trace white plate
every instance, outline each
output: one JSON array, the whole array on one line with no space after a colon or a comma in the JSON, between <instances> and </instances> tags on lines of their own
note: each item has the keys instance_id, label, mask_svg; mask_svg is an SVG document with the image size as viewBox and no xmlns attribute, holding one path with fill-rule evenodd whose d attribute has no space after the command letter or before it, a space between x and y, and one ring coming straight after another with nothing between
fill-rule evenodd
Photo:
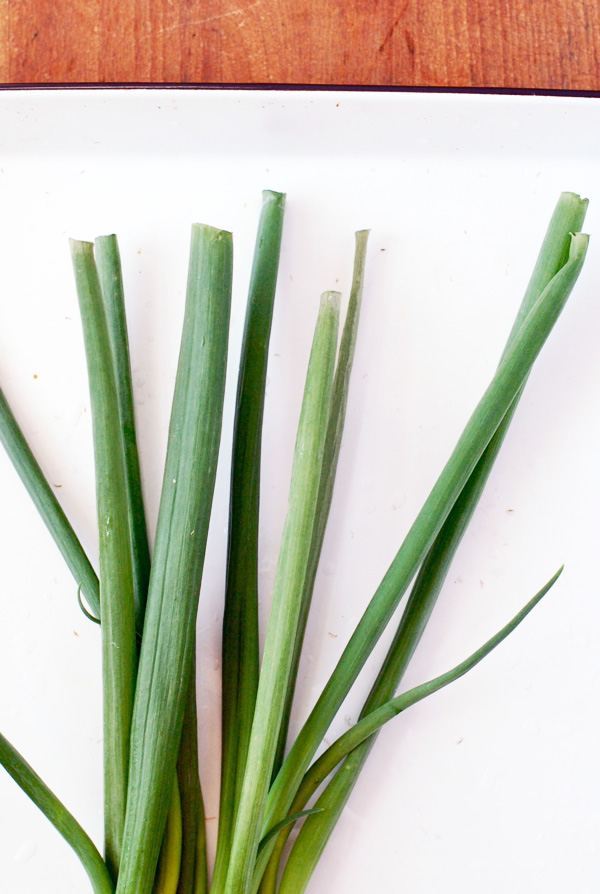
<instances>
[{"instance_id":1,"label":"white plate","mask_svg":"<svg viewBox=\"0 0 600 894\"><path fill-rule=\"evenodd\" d=\"M598 692L600 607L597 580L600 431L599 301L600 105L591 99L330 92L151 90L4 91L0 95L0 382L86 547L96 556L92 456L86 375L66 238L117 232L123 257L144 475L150 519L155 519L182 313L190 223L195 219L234 230L236 263L230 378L220 470L199 623L199 675L203 772L211 845L216 831L220 622L234 376L261 188L288 192L279 292L273 333L265 439L261 570L266 610L283 516L302 382L319 295L327 287L349 291L354 229L372 229L363 314L338 485L310 629L297 721L316 696L494 370L558 194L567 189L589 196L590 253L580 281L532 376L514 424L405 683L412 686L454 665L508 620L564 561L564 578L520 629L468 677L414 708L384 731L311 884L310 892L492 893L598 891L600 798ZM96 839L101 840L102 789L99 636L78 609L75 586L4 456L0 458L1 518L0 726ZM89 883L69 849L5 774L0 774L0 864L4 890L13 894L86 894ZM359 697L345 705L334 732L356 719ZM372 660L358 687L365 693L376 664Z\"/></svg>"}]
</instances>

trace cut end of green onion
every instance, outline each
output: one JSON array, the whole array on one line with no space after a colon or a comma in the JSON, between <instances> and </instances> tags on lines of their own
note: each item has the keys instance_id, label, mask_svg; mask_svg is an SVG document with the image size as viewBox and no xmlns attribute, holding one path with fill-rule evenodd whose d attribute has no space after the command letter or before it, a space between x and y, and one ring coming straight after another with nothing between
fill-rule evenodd
<instances>
[{"instance_id":1,"label":"cut end of green onion","mask_svg":"<svg viewBox=\"0 0 600 894\"><path fill-rule=\"evenodd\" d=\"M80 240L69 238L69 243L70 249L73 254L78 253L86 253L94 249L94 243L89 241L84 240Z\"/></svg>"},{"instance_id":2,"label":"cut end of green onion","mask_svg":"<svg viewBox=\"0 0 600 894\"><path fill-rule=\"evenodd\" d=\"M262 190L262 196L263 202L272 201L278 204L282 207L285 207L286 195L287 194L279 192L270 190Z\"/></svg>"},{"instance_id":3,"label":"cut end of green onion","mask_svg":"<svg viewBox=\"0 0 600 894\"><path fill-rule=\"evenodd\" d=\"M218 228L197 222L197 223L192 224L192 231L198 234L202 233L203 238L215 242L227 241L228 242L232 240L232 232Z\"/></svg>"},{"instance_id":4,"label":"cut end of green onion","mask_svg":"<svg viewBox=\"0 0 600 894\"><path fill-rule=\"evenodd\" d=\"M322 293L320 301L320 306L323 310L330 308L336 312L340 311L339 310L341 299L341 293L337 291L326 291Z\"/></svg>"}]
</instances>

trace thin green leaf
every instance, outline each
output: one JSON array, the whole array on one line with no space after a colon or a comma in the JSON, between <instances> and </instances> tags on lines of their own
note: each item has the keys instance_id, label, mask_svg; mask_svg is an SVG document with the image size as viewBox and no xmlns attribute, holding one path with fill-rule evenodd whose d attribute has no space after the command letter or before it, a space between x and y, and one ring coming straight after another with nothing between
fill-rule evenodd
<instances>
[{"instance_id":1,"label":"thin green leaf","mask_svg":"<svg viewBox=\"0 0 600 894\"><path fill-rule=\"evenodd\" d=\"M293 746L271 790L266 815L266 827L272 826L286 814L300 780L334 716L428 551L481 456L526 379L533 363L564 306L583 264L587 247L588 237L578 234L572 238L568 260L548 285L523 322L491 383L468 423L454 451L367 609L316 705Z\"/></svg>"},{"instance_id":2,"label":"thin green leaf","mask_svg":"<svg viewBox=\"0 0 600 894\"><path fill-rule=\"evenodd\" d=\"M92 244L71 240L71 250L82 321L88 370L93 429L98 522L100 542L100 609L102 640L104 713L105 827L105 853L109 870L115 880L118 872L125 814L129 765L129 741L137 660L135 629L132 556L130 549L125 467L120 430L120 417L112 354L102 294Z\"/></svg>"},{"instance_id":3,"label":"thin green leaf","mask_svg":"<svg viewBox=\"0 0 600 894\"><path fill-rule=\"evenodd\" d=\"M100 612L99 582L98 578L82 546L32 452L9 406L5 396L0 389L0 440L47 528L52 536L93 613L98 616Z\"/></svg>"},{"instance_id":4,"label":"thin green leaf","mask_svg":"<svg viewBox=\"0 0 600 894\"><path fill-rule=\"evenodd\" d=\"M422 565L410 595L398 629L381 670L361 713L361 718L392 698L414 652L432 612L456 551L475 510L518 404L521 391L506 414L464 488ZM515 322L508 339L507 347L511 344L520 326L544 289L568 259L570 234L582 229L588 202L571 193L563 193L558 200ZM328 816L319 823L319 830L324 840L319 846L320 853L338 820L375 741L374 735L353 751L344 765L343 773L337 773L319 799ZM276 846L261 887L262 894L273 892L280 857L285 841L284 835Z\"/></svg>"},{"instance_id":5,"label":"thin green leaf","mask_svg":"<svg viewBox=\"0 0 600 894\"><path fill-rule=\"evenodd\" d=\"M81 587L79 585L77 595L78 603L81 610L87 619L96 624L99 625L101 624L100 618L96 617L89 612L84 605L82 600L81 591Z\"/></svg>"},{"instance_id":6,"label":"thin green leaf","mask_svg":"<svg viewBox=\"0 0 600 894\"><path fill-rule=\"evenodd\" d=\"M236 820L225 890L228 894L243 894L250 884L261 833L261 824L274 761L287 687L315 516L334 370L339 312L339 293L328 292L323 294L309 364L296 444L287 513L274 586L273 598L256 701L256 707L243 784Z\"/></svg>"},{"instance_id":7,"label":"thin green leaf","mask_svg":"<svg viewBox=\"0 0 600 894\"><path fill-rule=\"evenodd\" d=\"M322 808L310 808L290 815L275 826L263 837L259 845L258 850L259 854L270 840L277 836L281 830L289 826L293 826L297 821L313 814L322 812Z\"/></svg>"},{"instance_id":8,"label":"thin green leaf","mask_svg":"<svg viewBox=\"0 0 600 894\"><path fill-rule=\"evenodd\" d=\"M222 752L219 827L213 886L218 890L225 880L236 811L241 789L258 685L259 652L258 631L258 540L261 438L268 353L280 251L285 199L283 194L265 191L256 240L239 370L232 461L227 571L222 650Z\"/></svg>"},{"instance_id":9,"label":"thin green leaf","mask_svg":"<svg viewBox=\"0 0 600 894\"><path fill-rule=\"evenodd\" d=\"M88 875L95 894L114 894L114 885L106 865L92 841L79 824L38 775L6 738L0 734L0 763L28 796L44 814L75 852L80 860Z\"/></svg>"},{"instance_id":10,"label":"thin green leaf","mask_svg":"<svg viewBox=\"0 0 600 894\"><path fill-rule=\"evenodd\" d=\"M304 805L315 792L321 783L344 758L363 742L371 737L386 723L408 708L463 676L480 662L508 636L521 623L552 587L562 572L562 567L551 579L518 613L512 620L475 652L453 669L392 699L369 714L334 742L313 765L305 775L293 804L292 811ZM327 810L319 799L316 806L324 808L320 814L312 817L305 823L287 862L278 890L279 894L300 894L304 891L327 840L319 826L322 821L328 823Z\"/></svg>"},{"instance_id":11,"label":"thin green leaf","mask_svg":"<svg viewBox=\"0 0 600 894\"><path fill-rule=\"evenodd\" d=\"M119 433L122 443L120 448L124 456L130 544L133 572L133 588L137 631L141 635L150 570L150 555L143 499L135 425L130 359L120 256L116 236L108 235L95 239L95 254L102 292L116 384L120 424Z\"/></svg>"},{"instance_id":12,"label":"thin green leaf","mask_svg":"<svg viewBox=\"0 0 600 894\"><path fill-rule=\"evenodd\" d=\"M369 230L357 231L352 285L346 318L342 334L335 374L317 505L318 506L304 586L304 590L286 699L274 769L274 777L279 770L284 758L296 681L315 581L331 505L345 419L350 379L352 368L362 300L366 252Z\"/></svg>"},{"instance_id":13,"label":"thin green leaf","mask_svg":"<svg viewBox=\"0 0 600 894\"><path fill-rule=\"evenodd\" d=\"M224 392L232 277L232 234L206 226L193 225L185 317L171 419L168 448L142 642L131 736L131 758L127 810L122 859L117 888L119 894L150 894L163 833L182 730L184 709L192 672L195 636L195 624L220 440Z\"/></svg>"}]
</instances>

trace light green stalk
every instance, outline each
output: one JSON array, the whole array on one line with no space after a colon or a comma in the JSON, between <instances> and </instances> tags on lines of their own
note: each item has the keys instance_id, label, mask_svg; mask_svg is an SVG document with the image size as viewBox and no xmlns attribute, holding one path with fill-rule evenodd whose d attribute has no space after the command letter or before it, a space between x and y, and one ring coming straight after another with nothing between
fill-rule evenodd
<instances>
[{"instance_id":1,"label":"light green stalk","mask_svg":"<svg viewBox=\"0 0 600 894\"><path fill-rule=\"evenodd\" d=\"M237 814L225 890L226 894L243 894L250 884L260 840L264 809L276 751L303 592L303 587L315 517L334 370L339 312L339 293L329 292L323 294L309 364L295 451L287 514L274 586L272 608L268 627L243 786Z\"/></svg>"},{"instance_id":2,"label":"light green stalk","mask_svg":"<svg viewBox=\"0 0 600 894\"><path fill-rule=\"evenodd\" d=\"M150 894L162 839L181 736L184 710L191 677L195 637L195 624L221 432L231 294L232 266L232 234L204 226L193 226L185 317L169 434L169 439L142 643L132 725L130 775L122 859L117 888L118 894Z\"/></svg>"},{"instance_id":3,"label":"light green stalk","mask_svg":"<svg viewBox=\"0 0 600 894\"><path fill-rule=\"evenodd\" d=\"M362 300L366 254L369 231L363 230L354 234L356 243L352 284L348 308L342 334L335 374L317 505L317 510L305 580L301 607L283 717L280 732L274 770L276 776L284 759L291 711L306 627L331 504L342 438Z\"/></svg>"}]
</instances>

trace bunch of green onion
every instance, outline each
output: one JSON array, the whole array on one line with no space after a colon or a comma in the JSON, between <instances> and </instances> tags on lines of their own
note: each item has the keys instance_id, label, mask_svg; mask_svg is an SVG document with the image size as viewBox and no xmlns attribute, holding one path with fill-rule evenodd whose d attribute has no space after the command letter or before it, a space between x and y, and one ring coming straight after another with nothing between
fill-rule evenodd
<instances>
[{"instance_id":1,"label":"bunch of green onion","mask_svg":"<svg viewBox=\"0 0 600 894\"><path fill-rule=\"evenodd\" d=\"M340 295L330 291L322 295L306 379L285 520L264 649L259 651L258 540L262 426L269 341L280 252L285 196L265 191L256 242L239 370L231 471L230 516L223 636L221 800L216 858L209 880L203 802L198 770L198 730L195 695L196 618L219 449L227 364L232 275L232 234L206 226L193 226L185 313L154 551L150 556L138 456L120 259L115 236L71 244L88 367L93 426L99 536L99 571L95 572L0 391L0 438L74 576L83 610L100 624L104 704L105 836L103 854L16 749L0 735L0 762L76 851L97 894L299 894L304 891L383 723L467 672L514 630L556 581L560 570L501 631L454 669L418 687L396 695L403 675L430 616L456 550L478 502L534 362L563 307L582 268L588 241L580 232L588 203L570 192L561 195L496 373L368 606L330 678L295 740L289 743L288 728L309 609L334 487L361 305L368 232L357 232L353 281L345 322L338 340ZM390 647L357 723L314 759L332 722L411 582L412 586ZM286 843L295 824L302 825L291 849Z\"/></svg>"}]
</instances>

